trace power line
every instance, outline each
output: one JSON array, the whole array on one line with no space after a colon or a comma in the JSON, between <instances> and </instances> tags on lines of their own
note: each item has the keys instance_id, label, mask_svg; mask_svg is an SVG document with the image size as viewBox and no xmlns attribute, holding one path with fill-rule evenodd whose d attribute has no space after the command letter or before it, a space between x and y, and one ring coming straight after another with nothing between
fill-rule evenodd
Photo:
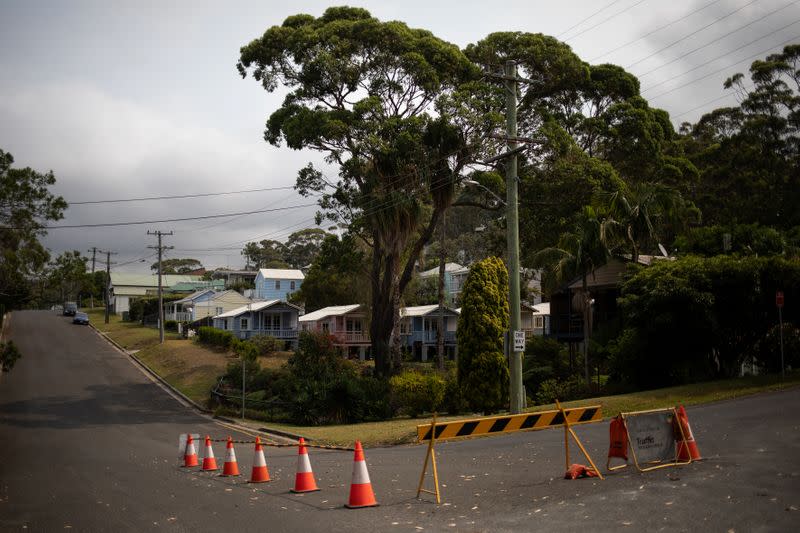
<instances>
[{"instance_id":1,"label":"power line","mask_svg":"<svg viewBox=\"0 0 800 533\"><path fill-rule=\"evenodd\" d=\"M732 69L739 63L758 57L760 57L778 47L782 47L789 43L800 40L800 36L795 36L780 43L776 44L726 66L711 72L701 77L689 81L683 84L648 98L651 101L691 85L699 81L701 81L721 72ZM678 75L671 79L666 80L645 89L641 92L647 92L674 79L682 76L712 62L727 56L729 54L724 54L713 59L683 73ZM756 42L770 36L768 35L747 44L732 51L733 52ZM797 24L800 20L797 20L781 29Z\"/></svg>"},{"instance_id":2,"label":"power line","mask_svg":"<svg viewBox=\"0 0 800 533\"><path fill-rule=\"evenodd\" d=\"M573 40L579 36L615 18L621 14L648 0L640 0L637 2L629 6L606 18L599 22L564 40L566 42Z\"/></svg>"},{"instance_id":3,"label":"power line","mask_svg":"<svg viewBox=\"0 0 800 533\"><path fill-rule=\"evenodd\" d=\"M184 195L157 196L153 197L128 198L124 199L114 199L87 201L67 202L70 206L77 205L116 203L144 201L191 198L206 197L247 193L272 191L292 189L294 186L285 186L281 187L275 187L223 192L190 194Z\"/></svg>"},{"instance_id":4,"label":"power line","mask_svg":"<svg viewBox=\"0 0 800 533\"><path fill-rule=\"evenodd\" d=\"M682 21L691 16L709 7L713 4L720 2L722 0L712 0L705 5L683 16L655 29L648 32L633 40L618 46L602 54L588 60L588 62L592 63L599 59L639 41L672 25Z\"/></svg>"},{"instance_id":5,"label":"power line","mask_svg":"<svg viewBox=\"0 0 800 533\"><path fill-rule=\"evenodd\" d=\"M594 17L594 16L616 4L622 0L615 0L610 3L599 9L588 16L582 19L578 22L556 35L556 38L560 38L564 35L568 33L575 28Z\"/></svg>"},{"instance_id":6,"label":"power line","mask_svg":"<svg viewBox=\"0 0 800 533\"><path fill-rule=\"evenodd\" d=\"M734 93L727 93L723 95L714 99L708 101L693 108L683 112L679 114L674 115L675 117L679 117L700 109L710 104L715 102L735 95Z\"/></svg>"},{"instance_id":7,"label":"power line","mask_svg":"<svg viewBox=\"0 0 800 533\"><path fill-rule=\"evenodd\" d=\"M710 27L727 18L744 9L759 0L750 0L748 3L727 14L696 30L660 49L640 59L639 60L624 67L626 70L666 50L688 38Z\"/></svg>"},{"instance_id":8,"label":"power line","mask_svg":"<svg viewBox=\"0 0 800 533\"><path fill-rule=\"evenodd\" d=\"M765 19L766 18L794 4L798 3L800 0L796 0L775 10L770 12L759 18L724 34L709 42L677 57L668 62L663 64L637 76L638 78L648 75L692 54L728 36Z\"/></svg>"},{"instance_id":9,"label":"power line","mask_svg":"<svg viewBox=\"0 0 800 533\"><path fill-rule=\"evenodd\" d=\"M249 214L281 211L309 207L317 204L303 204L279 208L233 213L179 218L158 220L136 221L113 223L84 224L78 225L45 226L41 229L65 229L84 228L107 227L124 226L139 225L197 220L220 218ZM0 229L24 229L17 227L9 227L5 226Z\"/></svg>"}]
</instances>

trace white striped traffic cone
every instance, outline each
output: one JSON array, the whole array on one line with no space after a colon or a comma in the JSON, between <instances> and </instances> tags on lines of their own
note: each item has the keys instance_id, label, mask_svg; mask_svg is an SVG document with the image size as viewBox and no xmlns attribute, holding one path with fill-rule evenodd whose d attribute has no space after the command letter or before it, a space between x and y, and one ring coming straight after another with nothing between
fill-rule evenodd
<instances>
[{"instance_id":1,"label":"white striped traffic cone","mask_svg":"<svg viewBox=\"0 0 800 533\"><path fill-rule=\"evenodd\" d=\"M207 435L205 438L205 451L202 466L202 471L215 471L218 469L212 446L210 437Z\"/></svg>"},{"instance_id":2,"label":"white striped traffic cone","mask_svg":"<svg viewBox=\"0 0 800 533\"><path fill-rule=\"evenodd\" d=\"M226 458L224 463L222 476L236 476L240 475L237 461L231 437L229 435L226 446Z\"/></svg>"},{"instance_id":3,"label":"white striped traffic cone","mask_svg":"<svg viewBox=\"0 0 800 533\"><path fill-rule=\"evenodd\" d=\"M316 491L320 490L316 484L305 444L304 438L299 438L299 447L295 487L290 491L296 493L300 493Z\"/></svg>"},{"instance_id":4,"label":"white striped traffic cone","mask_svg":"<svg viewBox=\"0 0 800 533\"><path fill-rule=\"evenodd\" d=\"M355 445L354 464L349 501L346 505L347 508L357 508L377 506L378 505L373 492L366 464L363 450L360 441L356 441Z\"/></svg>"},{"instance_id":5,"label":"white striped traffic cone","mask_svg":"<svg viewBox=\"0 0 800 533\"><path fill-rule=\"evenodd\" d=\"M255 451L250 483L261 483L270 481L270 479L261 443L259 437L256 437L255 446Z\"/></svg>"},{"instance_id":6,"label":"white striped traffic cone","mask_svg":"<svg viewBox=\"0 0 800 533\"><path fill-rule=\"evenodd\" d=\"M193 440L191 434L188 434L186 444L184 455L184 467L193 467L199 465L198 459Z\"/></svg>"}]
</instances>

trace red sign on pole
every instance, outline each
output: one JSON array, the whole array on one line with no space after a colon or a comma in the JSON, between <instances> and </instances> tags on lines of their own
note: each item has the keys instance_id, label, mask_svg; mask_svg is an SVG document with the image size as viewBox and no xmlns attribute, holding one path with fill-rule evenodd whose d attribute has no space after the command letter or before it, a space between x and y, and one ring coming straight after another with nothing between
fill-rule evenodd
<instances>
[{"instance_id":1,"label":"red sign on pole","mask_svg":"<svg viewBox=\"0 0 800 533\"><path fill-rule=\"evenodd\" d=\"M776 302L776 306L781 309L784 305L784 295L782 291L777 291L776 294L775 300Z\"/></svg>"}]
</instances>

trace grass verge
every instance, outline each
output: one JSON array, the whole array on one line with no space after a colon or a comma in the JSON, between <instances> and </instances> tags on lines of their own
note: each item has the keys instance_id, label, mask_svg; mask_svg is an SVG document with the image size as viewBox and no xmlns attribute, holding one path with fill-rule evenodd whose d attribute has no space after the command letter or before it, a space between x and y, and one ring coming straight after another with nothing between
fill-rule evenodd
<instances>
[{"instance_id":1,"label":"grass verge","mask_svg":"<svg viewBox=\"0 0 800 533\"><path fill-rule=\"evenodd\" d=\"M163 345L158 343L158 329L144 327L136 323L127 323L112 315L109 325L103 324L103 312L95 310L89 313L95 326L128 350L138 350L137 356L164 379L197 403L205 406L211 389L220 375L224 373L231 356L204 347L189 340L181 339L175 334L167 334ZM563 403L566 407L602 404L604 417L614 416L618 413L658 408L682 404L687 406L737 398L761 392L782 390L800 385L800 370L788 373L783 381L776 375L754 376L679 386L612 396L599 397ZM313 427L245 420L244 424L254 428L267 427L305 436L319 443L350 447L357 438L366 446L375 446L414 443L416 436L416 425L430 423L430 417L416 419L402 418L379 422ZM261 358L262 366L279 367L288 357L288 353L279 353L275 357ZM529 412L553 409L555 405L541 405L527 409ZM443 421L477 417L477 414L453 417L439 417Z\"/></svg>"}]
</instances>

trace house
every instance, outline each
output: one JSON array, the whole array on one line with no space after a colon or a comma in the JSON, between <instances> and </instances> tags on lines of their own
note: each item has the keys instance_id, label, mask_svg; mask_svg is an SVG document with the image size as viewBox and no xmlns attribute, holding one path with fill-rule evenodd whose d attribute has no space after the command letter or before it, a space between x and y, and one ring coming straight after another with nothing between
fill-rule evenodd
<instances>
[{"instance_id":1,"label":"house","mask_svg":"<svg viewBox=\"0 0 800 533\"><path fill-rule=\"evenodd\" d=\"M295 348L298 336L298 319L302 308L282 300L270 300L249 303L213 317L213 323L215 328L233 332L240 340L260 335L267 335L286 342Z\"/></svg>"},{"instance_id":2,"label":"house","mask_svg":"<svg viewBox=\"0 0 800 533\"><path fill-rule=\"evenodd\" d=\"M119 315L130 310L131 299L149 296L154 296L158 294L158 275L134 274L112 272L110 276L110 303L114 313ZM162 289L183 282L192 282L201 281L199 276L179 275L162 275Z\"/></svg>"},{"instance_id":3,"label":"house","mask_svg":"<svg viewBox=\"0 0 800 533\"><path fill-rule=\"evenodd\" d=\"M219 268L213 271L211 275L213 279L222 279L225 287L230 287L235 285L252 284L259 272L255 270L232 270Z\"/></svg>"},{"instance_id":4,"label":"house","mask_svg":"<svg viewBox=\"0 0 800 533\"><path fill-rule=\"evenodd\" d=\"M368 350L371 344L367 326L366 310L360 304L326 307L299 317L301 331L324 332L334 337L334 345L339 348L349 357L357 355L363 362L368 356Z\"/></svg>"},{"instance_id":5,"label":"house","mask_svg":"<svg viewBox=\"0 0 800 533\"><path fill-rule=\"evenodd\" d=\"M470 269L457 263L445 263L444 284L445 300L448 305L457 305L460 293ZM439 266L419 273L421 279L438 279L439 273Z\"/></svg>"},{"instance_id":6,"label":"house","mask_svg":"<svg viewBox=\"0 0 800 533\"><path fill-rule=\"evenodd\" d=\"M271 300L275 299L284 300L288 300L290 295L300 289L304 276L302 271L294 269L260 269L255 278L255 282L254 299L265 300Z\"/></svg>"},{"instance_id":7,"label":"house","mask_svg":"<svg viewBox=\"0 0 800 533\"><path fill-rule=\"evenodd\" d=\"M550 303L542 303L533 305L523 302L521 304L521 326L527 340L534 336L543 336L549 333L549 327Z\"/></svg>"},{"instance_id":8,"label":"house","mask_svg":"<svg viewBox=\"0 0 800 533\"><path fill-rule=\"evenodd\" d=\"M435 304L421 306L405 307L400 309L399 331L403 348L424 362L436 351L438 344L438 330L440 318L443 314L444 326L445 357L455 358L457 352L456 343L456 330L459 313L454 309Z\"/></svg>"},{"instance_id":9,"label":"house","mask_svg":"<svg viewBox=\"0 0 800 533\"><path fill-rule=\"evenodd\" d=\"M219 292L225 289L223 280L216 280L206 281L180 282L165 289L166 291L174 294L177 293L185 293L189 294L206 289L210 289Z\"/></svg>"},{"instance_id":10,"label":"house","mask_svg":"<svg viewBox=\"0 0 800 533\"><path fill-rule=\"evenodd\" d=\"M193 322L219 315L252 302L237 292L232 290L218 292L211 289L203 289L189 295L182 299L170 302L165 305L165 320L174 320L182 322Z\"/></svg>"}]
</instances>

